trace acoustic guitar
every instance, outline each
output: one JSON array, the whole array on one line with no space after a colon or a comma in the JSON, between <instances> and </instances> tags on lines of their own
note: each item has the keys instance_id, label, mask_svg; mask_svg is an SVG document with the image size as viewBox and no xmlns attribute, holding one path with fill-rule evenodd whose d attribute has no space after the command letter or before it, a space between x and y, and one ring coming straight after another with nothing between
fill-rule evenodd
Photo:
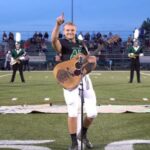
<instances>
[{"instance_id":1,"label":"acoustic guitar","mask_svg":"<svg viewBox=\"0 0 150 150\"><path fill-rule=\"evenodd\" d=\"M63 88L67 89L68 90L72 90L76 88L79 85L82 78L84 76L88 73L95 69L96 65L97 64L89 64L87 60L89 56L86 56L82 54L78 54L70 60L66 61L63 62L56 65L53 71L54 76L57 80L59 84L63 86ZM81 65L80 59L83 59L83 61Z\"/></svg>"},{"instance_id":2,"label":"acoustic guitar","mask_svg":"<svg viewBox=\"0 0 150 150\"><path fill-rule=\"evenodd\" d=\"M138 58L139 54L131 53L130 54L129 52L128 57L132 59L132 58L136 59L137 56Z\"/></svg>"},{"instance_id":3,"label":"acoustic guitar","mask_svg":"<svg viewBox=\"0 0 150 150\"><path fill-rule=\"evenodd\" d=\"M11 60L10 65L15 65L17 62L19 64L21 60L24 60L26 58L23 56L21 56L15 59L12 57L11 56Z\"/></svg>"},{"instance_id":4,"label":"acoustic guitar","mask_svg":"<svg viewBox=\"0 0 150 150\"><path fill-rule=\"evenodd\" d=\"M94 64L88 62L87 59L91 56L89 55L86 56L82 54L78 54L73 58L67 61L62 62L58 64L54 67L53 72L54 76L60 85L65 89L70 90L70 91L74 89L79 85L82 78L84 76L96 68L96 63ZM118 41L119 37L120 36L114 36L106 42L108 43L106 44L110 44L114 42ZM99 51L101 50L96 50L93 55ZM80 63L80 59L83 59L82 64Z\"/></svg>"}]
</instances>

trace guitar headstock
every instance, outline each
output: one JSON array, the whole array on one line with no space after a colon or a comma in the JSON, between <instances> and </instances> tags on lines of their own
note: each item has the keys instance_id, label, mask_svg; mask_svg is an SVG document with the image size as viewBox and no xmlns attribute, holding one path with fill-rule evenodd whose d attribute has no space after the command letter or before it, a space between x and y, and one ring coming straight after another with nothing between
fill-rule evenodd
<instances>
[{"instance_id":1,"label":"guitar headstock","mask_svg":"<svg viewBox=\"0 0 150 150\"><path fill-rule=\"evenodd\" d=\"M112 37L107 40L108 45L109 44L113 44L118 42L122 39L117 35L113 35Z\"/></svg>"}]
</instances>

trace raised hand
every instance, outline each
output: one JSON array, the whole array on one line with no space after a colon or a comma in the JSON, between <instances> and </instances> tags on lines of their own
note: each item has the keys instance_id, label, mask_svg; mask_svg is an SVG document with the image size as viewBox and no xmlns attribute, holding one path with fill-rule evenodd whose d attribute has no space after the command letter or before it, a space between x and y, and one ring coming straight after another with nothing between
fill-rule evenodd
<instances>
[{"instance_id":1,"label":"raised hand","mask_svg":"<svg viewBox=\"0 0 150 150\"><path fill-rule=\"evenodd\" d=\"M62 25L64 22L64 13L62 13L61 16L59 16L56 20L58 25Z\"/></svg>"}]
</instances>

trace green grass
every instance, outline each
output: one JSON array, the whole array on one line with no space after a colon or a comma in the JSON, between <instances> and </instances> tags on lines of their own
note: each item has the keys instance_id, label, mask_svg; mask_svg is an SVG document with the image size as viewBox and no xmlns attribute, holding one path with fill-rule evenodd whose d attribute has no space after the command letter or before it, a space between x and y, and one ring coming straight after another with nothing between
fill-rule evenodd
<instances>
[{"instance_id":1,"label":"green grass","mask_svg":"<svg viewBox=\"0 0 150 150\"><path fill-rule=\"evenodd\" d=\"M54 139L57 141L50 145L45 145L55 150L66 150L67 147L70 143L70 138L68 134L66 123L67 122L66 118L67 118L65 114L36 114L22 115L18 115L14 114L16 115L1 115L0 118L1 122L0 127L0 139L7 140L18 139L22 140L33 139L35 140ZM150 139L149 120L149 114L101 114L103 115L98 115L91 127L89 131L90 138L93 143L95 146L94 150L99 150L104 149L107 143L110 143L115 141L135 139L145 139L149 140ZM147 150L147 145L142 145L143 150Z\"/></svg>"},{"instance_id":2,"label":"green grass","mask_svg":"<svg viewBox=\"0 0 150 150\"><path fill-rule=\"evenodd\" d=\"M11 105L16 104L16 102L12 102L11 104L11 100L13 97L17 97L18 99L17 104L35 104L44 103L44 98L49 96L52 101L57 103L57 101L62 102L63 102L63 100L62 89L56 83L56 82L53 77L52 73L48 72L25 72L25 75L26 83L21 83L20 79L18 74L17 73L16 81L13 83L9 83L10 78L11 76L9 75L4 78L0 78L0 85L1 83L0 92L0 105ZM0 73L3 74L5 73Z\"/></svg>"},{"instance_id":3,"label":"green grass","mask_svg":"<svg viewBox=\"0 0 150 150\"><path fill-rule=\"evenodd\" d=\"M63 92L61 87L62 86L58 85L51 72L25 72L26 83L21 83L20 79L18 74L17 73L16 81L13 83L9 83L11 75L10 72L0 72L0 76L7 74L8 74L8 76L0 77L0 105L4 105L25 104L34 104L45 103L43 99L46 97L50 97L51 101L54 103L59 103L64 104ZM130 84L128 83L129 77L129 72L98 72L100 73L95 73L91 74L91 78L93 82L94 88L96 92L97 98L97 104L150 104L150 101L146 102L141 99L146 97L150 99L150 94L149 90L150 86L150 79L148 75L142 75L142 83L138 84L137 82L136 84L136 77L134 83ZM14 97L18 97L18 101L16 102L10 100ZM109 99L113 97L117 100L112 102L111 102Z\"/></svg>"},{"instance_id":4,"label":"green grass","mask_svg":"<svg viewBox=\"0 0 150 150\"><path fill-rule=\"evenodd\" d=\"M53 139L57 141L51 144L44 144L44 146L51 148L54 150L66 150L68 145L70 144L70 138L68 134L67 127L67 114L44 114L37 113L28 115L20 114L10 114L0 115L0 140L28 140L32 139L37 140ZM53 76L51 72L25 72L26 83L21 83L19 76L17 75L15 83L9 83L11 72L0 72L0 106L9 105L39 104L50 103L44 100L45 97L50 97L50 101L54 104L65 104L64 101L62 89L57 83ZM116 141L137 139L141 139L150 140L150 120L149 113L142 114L138 113L127 113L123 114L100 114L97 116L88 132L91 140L95 146L94 150L103 150L105 146L109 143ZM92 79L94 88L96 92L97 98L97 104L108 104L135 105L150 104L150 100L148 101L143 101L142 98L150 98L150 91L149 93L150 85L150 80L149 75L142 75L142 83L140 84L136 83L136 78L133 84L128 84L129 76L129 72L100 72L91 74L91 79ZM138 144L134 145L134 150L146 150L150 149L150 145L146 144ZM111 96L117 99L114 101L110 101L109 99ZM14 97L18 97L17 101L10 100ZM144 73L150 74L148 71ZM1 76L7 74L7 76Z\"/></svg>"}]
</instances>

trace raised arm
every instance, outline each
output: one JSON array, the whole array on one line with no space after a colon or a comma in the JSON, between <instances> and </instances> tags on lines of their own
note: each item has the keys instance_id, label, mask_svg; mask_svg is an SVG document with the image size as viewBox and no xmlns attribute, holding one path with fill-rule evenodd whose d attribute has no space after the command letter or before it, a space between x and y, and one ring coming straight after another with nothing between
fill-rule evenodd
<instances>
[{"instance_id":1,"label":"raised arm","mask_svg":"<svg viewBox=\"0 0 150 150\"><path fill-rule=\"evenodd\" d=\"M62 13L63 14L56 19L56 23L54 28L52 32L51 39L52 45L54 49L58 52L61 52L61 44L58 38L59 38L59 33L60 27L64 22L64 14Z\"/></svg>"}]
</instances>

